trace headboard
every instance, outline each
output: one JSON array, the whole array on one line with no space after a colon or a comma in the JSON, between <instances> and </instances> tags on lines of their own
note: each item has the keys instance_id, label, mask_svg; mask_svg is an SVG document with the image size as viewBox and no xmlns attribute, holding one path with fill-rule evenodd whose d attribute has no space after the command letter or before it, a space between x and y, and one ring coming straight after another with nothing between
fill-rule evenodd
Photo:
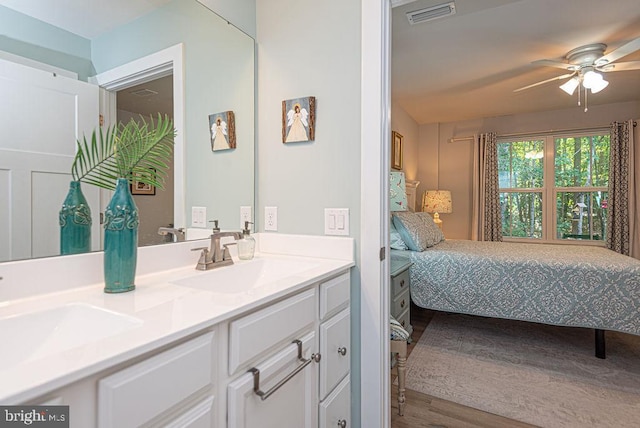
<instances>
[{"instance_id":1,"label":"headboard","mask_svg":"<svg viewBox=\"0 0 640 428\"><path fill-rule=\"evenodd\" d=\"M420 181L406 180L405 184L406 188L406 192L408 204L409 208L413 211L416 211L416 203L417 187L420 183ZM417 211L421 211L421 207L418 207Z\"/></svg>"}]
</instances>

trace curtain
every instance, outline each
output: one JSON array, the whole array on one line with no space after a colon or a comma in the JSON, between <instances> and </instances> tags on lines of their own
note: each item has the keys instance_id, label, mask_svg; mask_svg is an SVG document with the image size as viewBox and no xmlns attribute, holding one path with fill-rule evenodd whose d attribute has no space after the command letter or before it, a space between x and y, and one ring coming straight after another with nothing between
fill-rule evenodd
<instances>
[{"instance_id":1,"label":"curtain","mask_svg":"<svg viewBox=\"0 0 640 428\"><path fill-rule=\"evenodd\" d=\"M640 155L634 140L634 121L613 122L610 131L611 139L609 179L609 207L607 219L608 225L607 247L622 254L640 258L640 239L637 235L640 233L639 208L640 201L636 193L640 188L640 177L638 177L640 165L638 159Z\"/></svg>"},{"instance_id":2,"label":"curtain","mask_svg":"<svg viewBox=\"0 0 640 428\"><path fill-rule=\"evenodd\" d=\"M472 239L480 241L502 241L501 218L499 195L497 141L496 133L486 133L478 136L474 143L473 199L472 228Z\"/></svg>"}]
</instances>

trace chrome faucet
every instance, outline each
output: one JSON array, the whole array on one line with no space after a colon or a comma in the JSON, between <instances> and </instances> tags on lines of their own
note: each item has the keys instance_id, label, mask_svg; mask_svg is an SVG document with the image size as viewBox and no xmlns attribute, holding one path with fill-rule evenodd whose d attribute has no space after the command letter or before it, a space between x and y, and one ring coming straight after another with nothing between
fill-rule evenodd
<instances>
[{"instance_id":1,"label":"chrome faucet","mask_svg":"<svg viewBox=\"0 0 640 428\"><path fill-rule=\"evenodd\" d=\"M236 240L242 239L242 232L236 232L228 231L226 232L217 232L212 234L210 248L203 247L193 248L191 251L202 250L199 261L196 266L196 270L207 270L234 264L228 249L228 245L235 245L235 242L226 244L221 246L220 239L224 237L231 236Z\"/></svg>"},{"instance_id":2,"label":"chrome faucet","mask_svg":"<svg viewBox=\"0 0 640 428\"><path fill-rule=\"evenodd\" d=\"M220 242L220 238L230 236L237 240L242 239L242 232L235 232L229 231L227 232L219 232L211 234L211 247L210 251L212 254L212 259L214 263L229 261L231 265L233 262L229 253L228 245L234 245L235 243L226 244L221 248Z\"/></svg>"},{"instance_id":3,"label":"chrome faucet","mask_svg":"<svg viewBox=\"0 0 640 428\"><path fill-rule=\"evenodd\" d=\"M164 236L172 235L172 242L181 242L185 241L185 229L183 228L161 227L159 227L157 234Z\"/></svg>"}]
</instances>

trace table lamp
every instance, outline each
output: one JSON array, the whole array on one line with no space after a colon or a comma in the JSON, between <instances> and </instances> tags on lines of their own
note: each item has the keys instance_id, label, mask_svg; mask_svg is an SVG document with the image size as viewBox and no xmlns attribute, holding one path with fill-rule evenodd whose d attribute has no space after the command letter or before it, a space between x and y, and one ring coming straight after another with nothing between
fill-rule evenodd
<instances>
[{"instance_id":1,"label":"table lamp","mask_svg":"<svg viewBox=\"0 0 640 428\"><path fill-rule=\"evenodd\" d=\"M423 196L422 209L423 212L433 213L433 219L435 224L442 229L442 222L439 217L439 213L452 213L452 205L451 192L446 190L427 190Z\"/></svg>"}]
</instances>

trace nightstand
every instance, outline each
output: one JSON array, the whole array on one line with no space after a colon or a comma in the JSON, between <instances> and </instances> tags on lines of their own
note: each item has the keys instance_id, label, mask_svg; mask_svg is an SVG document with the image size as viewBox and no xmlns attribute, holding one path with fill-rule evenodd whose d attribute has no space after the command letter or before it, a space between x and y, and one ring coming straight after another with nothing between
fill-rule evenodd
<instances>
[{"instance_id":1,"label":"nightstand","mask_svg":"<svg viewBox=\"0 0 640 428\"><path fill-rule=\"evenodd\" d=\"M391 278L390 291L390 300L391 304L390 313L395 319L399 321L404 328L408 331L411 336L413 329L410 323L410 280L409 269L413 262L402 260L397 260L391 259L390 266L390 274Z\"/></svg>"}]
</instances>

